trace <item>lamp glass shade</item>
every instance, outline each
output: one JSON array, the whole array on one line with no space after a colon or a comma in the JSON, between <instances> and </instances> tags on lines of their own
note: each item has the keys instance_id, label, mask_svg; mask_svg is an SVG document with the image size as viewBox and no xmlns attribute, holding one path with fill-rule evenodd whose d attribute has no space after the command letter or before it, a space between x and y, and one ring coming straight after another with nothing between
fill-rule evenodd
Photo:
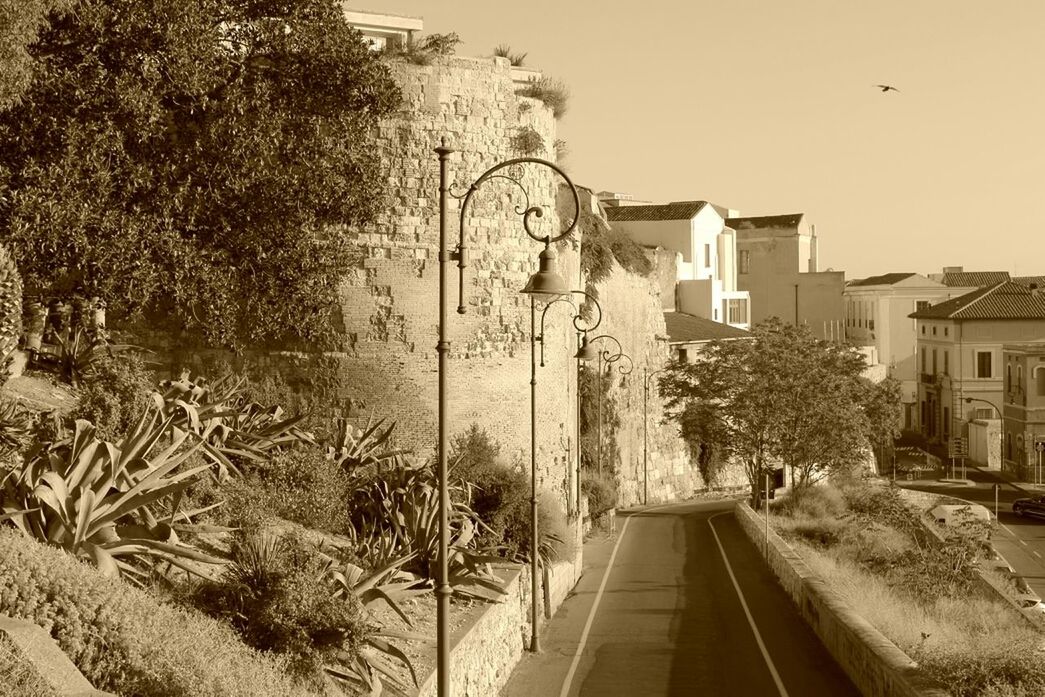
<instances>
[{"instance_id":1,"label":"lamp glass shade","mask_svg":"<svg viewBox=\"0 0 1045 697\"><path fill-rule=\"evenodd\" d=\"M531 276L525 287L521 292L525 294L553 296L567 295L571 292L563 278L558 272L555 251L546 246L539 256L539 270Z\"/></svg>"},{"instance_id":2,"label":"lamp glass shade","mask_svg":"<svg viewBox=\"0 0 1045 697\"><path fill-rule=\"evenodd\" d=\"M587 362L596 360L598 356L598 351L594 346L594 345L588 342L587 336L583 337L582 342L575 355L574 358Z\"/></svg>"}]
</instances>

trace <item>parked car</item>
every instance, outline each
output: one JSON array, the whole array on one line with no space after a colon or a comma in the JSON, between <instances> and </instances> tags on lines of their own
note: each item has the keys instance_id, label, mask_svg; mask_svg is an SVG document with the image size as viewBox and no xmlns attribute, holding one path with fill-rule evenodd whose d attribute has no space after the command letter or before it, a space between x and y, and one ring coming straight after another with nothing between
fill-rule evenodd
<instances>
[{"instance_id":1,"label":"parked car","mask_svg":"<svg viewBox=\"0 0 1045 697\"><path fill-rule=\"evenodd\" d=\"M1045 517L1045 494L1032 497L1016 499L1013 503L1013 513L1018 516L1024 516L1022 515Z\"/></svg>"}]
</instances>

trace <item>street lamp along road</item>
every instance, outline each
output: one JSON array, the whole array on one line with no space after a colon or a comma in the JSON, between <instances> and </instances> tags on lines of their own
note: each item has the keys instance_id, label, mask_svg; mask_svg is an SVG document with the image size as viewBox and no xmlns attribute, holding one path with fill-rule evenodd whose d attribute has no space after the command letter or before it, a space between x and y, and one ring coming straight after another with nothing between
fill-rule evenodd
<instances>
[{"instance_id":1,"label":"street lamp along road","mask_svg":"<svg viewBox=\"0 0 1045 697\"><path fill-rule=\"evenodd\" d=\"M550 245L569 235L578 223L580 208L579 194L569 177L553 163L535 158L516 158L496 164L477 178L461 197L451 193L447 175L448 157L454 150L448 146L445 136L436 149L440 163L439 206L439 339L436 347L438 355L438 450L439 518L438 573L436 592L437 607L437 697L450 697L450 680L449 601L452 590L448 581L449 527L448 523L449 497L447 464L448 430L447 408L448 400L447 371L450 344L447 336L448 266L456 260L459 271L459 293L458 314L465 314L465 269L468 262L466 239L466 221L473 195L488 180L501 179L515 185L526 199L525 207L516 209L522 219L523 229L530 238L545 245L539 256L539 270L531 276L522 292L531 295L531 354L534 347L535 306L538 298L547 299L569 294L570 290L556 267L556 254ZM532 219L544 217L543 207L531 205L526 187L506 169L527 163L549 168L565 180L572 195L574 206L574 215L570 225L556 235L538 235L532 228ZM535 377L531 381L531 494L532 538L537 537L536 496ZM463 199L460 209L459 241L455 251L447 250L448 214L447 196ZM537 564L532 564L532 632L531 650L538 651L537 628Z\"/></svg>"},{"instance_id":2,"label":"street lamp along road","mask_svg":"<svg viewBox=\"0 0 1045 697\"><path fill-rule=\"evenodd\" d=\"M590 323L569 297L560 297L546 304L541 316L540 333L536 340L541 343L541 353L540 366L544 368L544 348L545 318L549 309L557 302L568 302L575 312L571 319L577 334L578 351L572 356L577 360L576 371L576 381L577 391L575 417L576 464L570 466L570 477L574 481L567 486L567 513L580 513L580 479L581 475L580 458L580 397L581 363L595 360L597 356L594 347L582 345L582 335L597 328L601 322L602 316L601 306L593 295L581 290L571 290L572 294L582 295L596 307L597 319L587 327L581 326L580 322ZM576 497L572 494L576 485ZM569 510L575 506L574 512ZM533 546L536 548L536 539Z\"/></svg>"},{"instance_id":3,"label":"street lamp along road","mask_svg":"<svg viewBox=\"0 0 1045 697\"><path fill-rule=\"evenodd\" d=\"M670 367L666 367L650 372L646 366L644 370L643 393L643 506L648 505L647 495L648 491L647 482L648 484L648 401L650 381L655 375L667 371Z\"/></svg>"},{"instance_id":4,"label":"street lamp along road","mask_svg":"<svg viewBox=\"0 0 1045 697\"><path fill-rule=\"evenodd\" d=\"M623 375L631 374L633 367L631 357L624 353L621 344L617 338L609 334L605 334L589 339L585 333L579 352L584 351L589 356L595 342L605 339L614 342L618 351L614 354L605 349L597 352L598 365L597 405L598 409L597 434L597 471L601 478L602 471L602 397L603 363L610 365L625 357L631 367L625 371L623 365L617 367Z\"/></svg>"}]
</instances>

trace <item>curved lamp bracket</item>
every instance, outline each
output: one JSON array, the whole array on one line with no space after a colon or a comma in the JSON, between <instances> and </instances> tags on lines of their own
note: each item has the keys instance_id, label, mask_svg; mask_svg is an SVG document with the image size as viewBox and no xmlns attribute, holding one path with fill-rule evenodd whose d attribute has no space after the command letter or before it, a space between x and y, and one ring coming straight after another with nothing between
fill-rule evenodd
<instances>
[{"instance_id":1,"label":"curved lamp bracket","mask_svg":"<svg viewBox=\"0 0 1045 697\"><path fill-rule=\"evenodd\" d=\"M578 191L569 177L561 168L550 162L539 158L523 157L504 161L493 166L477 178L463 195L450 193L456 198L463 200L460 210L459 241L456 253L459 271L459 299L458 314L465 312L464 271L468 263L465 222L474 195L486 181L497 179L506 180L518 188L523 194L524 204L515 207L515 212L521 216L524 230L531 239L544 243L547 248L553 243L566 238L575 228L580 218L580 205ZM529 192L520 180L509 173L504 173L500 171L521 164L534 164L551 169L567 183L573 198L574 214L571 223L556 235L539 235L534 229L532 220L544 217L544 207L530 204Z\"/></svg>"}]
</instances>

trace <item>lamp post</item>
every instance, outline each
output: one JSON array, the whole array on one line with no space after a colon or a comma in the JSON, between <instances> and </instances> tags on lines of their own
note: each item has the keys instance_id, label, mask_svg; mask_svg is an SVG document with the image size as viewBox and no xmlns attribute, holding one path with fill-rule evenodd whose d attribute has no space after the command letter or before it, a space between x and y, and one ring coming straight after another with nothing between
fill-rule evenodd
<instances>
[{"instance_id":1,"label":"lamp post","mask_svg":"<svg viewBox=\"0 0 1045 697\"><path fill-rule=\"evenodd\" d=\"M580 460L580 375L581 363L597 359L596 349L587 343L582 344L582 336L598 327L602 318L601 306L593 295L581 290L571 290L572 294L582 295L593 304L598 313L595 321L588 326L581 326L581 322L589 322L569 297L559 297L546 304L542 312L540 327L540 334L537 339L541 344L540 366L544 368L544 336L545 319L548 311L556 302L565 302L574 308L575 313L571 319L577 334L578 351L573 356L577 362L576 366L577 392L575 420L576 468L571 467L570 473L576 487L576 498L572 494L574 490L572 485L568 485L568 509L575 505L575 513L580 514L580 479L581 475ZM533 546L536 548L536 539Z\"/></svg>"},{"instance_id":2,"label":"lamp post","mask_svg":"<svg viewBox=\"0 0 1045 697\"><path fill-rule=\"evenodd\" d=\"M650 372L647 366L644 370L643 393L643 506L648 505L647 495L648 491L647 482L648 484L648 397L650 381L653 377L659 373L665 372L669 368L666 367Z\"/></svg>"},{"instance_id":3,"label":"lamp post","mask_svg":"<svg viewBox=\"0 0 1045 697\"><path fill-rule=\"evenodd\" d=\"M616 344L617 350L616 354L611 354L609 350L604 349L598 352L598 371L597 408L598 412L597 429L597 470L600 476L602 475L602 399L603 361L610 365L625 356L631 364L631 358L625 354L619 341L613 335L604 334L588 340L586 334L582 343L582 348L604 339L609 340ZM631 372L630 368L625 374L627 374Z\"/></svg>"},{"instance_id":4,"label":"lamp post","mask_svg":"<svg viewBox=\"0 0 1045 697\"><path fill-rule=\"evenodd\" d=\"M517 158L498 163L479 176L462 196L451 194L447 173L448 158L453 151L443 138L439 147L435 148L440 163L439 280L439 339L436 347L438 355L438 455L437 474L439 489L439 528L437 596L437 693L439 697L450 697L449 655L449 601L452 591L448 579L449 522L448 515L450 506L447 465L448 428L447 409L448 396L447 373L450 344L447 337L448 268L451 261L456 261L459 271L459 300L457 312L465 315L465 270L468 260L465 230L467 215L475 193L487 180L500 179L516 185L526 198L526 207L518 210L524 231L533 240L545 244L539 256L539 270L531 276L522 292L531 295L531 349L533 349L535 306L538 297L550 298L569 293L568 287L556 268L556 255L551 245L571 233L579 218L580 204L578 192L566 174L554 164L537 158ZM571 224L555 236L537 234L532 227L532 220L543 216L543 207L530 205L527 189L507 168L525 164L534 164L551 169L565 180L573 197L574 215ZM531 379L531 509L534 538L536 534L536 498L535 379ZM447 195L462 199L460 210L459 242L454 252L447 250L448 214ZM537 606L534 592L533 614L534 640L536 645ZM533 587L537 585L536 568L534 564Z\"/></svg>"}]
</instances>

